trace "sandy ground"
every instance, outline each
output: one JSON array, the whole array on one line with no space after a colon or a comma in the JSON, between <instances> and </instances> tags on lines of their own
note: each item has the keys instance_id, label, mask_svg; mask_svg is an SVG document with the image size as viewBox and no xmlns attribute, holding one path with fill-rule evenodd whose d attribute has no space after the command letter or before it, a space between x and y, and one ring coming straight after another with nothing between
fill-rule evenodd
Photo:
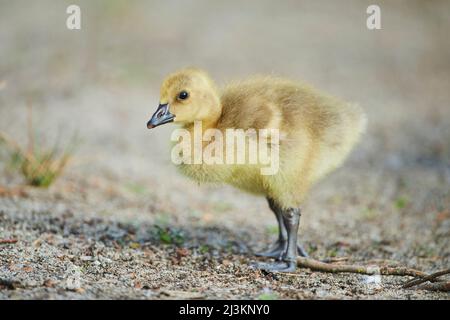
<instances>
[{"instance_id":1,"label":"sandy ground","mask_svg":"<svg viewBox=\"0 0 450 320\"><path fill-rule=\"evenodd\" d=\"M303 268L291 275L268 274L250 269L254 250L266 247L276 236L275 221L264 200L224 186L200 186L180 176L170 161L170 126L149 132L144 125L158 103L158 87L163 76L181 66L194 65L208 69L219 84L255 73L272 73L305 80L328 92L362 105L369 115L369 131L344 166L314 188L303 207L300 237L314 258L348 257L351 262L376 264L381 259L431 272L450 267L450 44L448 40L450 3L446 1L381 1L383 30L370 31L365 28L367 1L350 1L222 2L200 1L178 2L78 1L83 11L82 31L68 31L65 27L67 1L0 1L0 129L24 144L26 140L26 100L33 104L35 129L45 144L52 144L58 136L63 143L76 131L82 141L64 175L47 190L24 187L20 193L0 196L0 239L18 239L17 244L0 244L0 299L208 298L293 299L450 299L447 293L400 289L405 277L383 276L378 283L363 275L317 273ZM12 189L23 184L19 174L9 169L4 153L0 165L0 186Z\"/></svg>"}]
</instances>

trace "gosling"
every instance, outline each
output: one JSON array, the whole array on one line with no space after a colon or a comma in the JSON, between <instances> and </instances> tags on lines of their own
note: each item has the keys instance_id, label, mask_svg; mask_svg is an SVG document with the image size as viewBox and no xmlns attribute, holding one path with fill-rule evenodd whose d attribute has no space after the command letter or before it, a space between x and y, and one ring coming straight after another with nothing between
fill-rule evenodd
<instances>
[{"instance_id":1,"label":"gosling","mask_svg":"<svg viewBox=\"0 0 450 320\"><path fill-rule=\"evenodd\" d=\"M312 185L320 179L341 165L360 138L366 127L366 115L357 105L347 103L322 93L307 84L271 76L255 76L246 80L233 82L220 91L206 72L193 68L186 68L169 75L162 83L159 106L147 124L149 129L171 122L178 123L193 136L196 123L200 122L203 130L217 129L223 132L227 129L277 129L279 133L278 151L279 161L278 171L271 175L260 174L261 163L253 164L195 164L183 163L178 166L182 173L198 182L213 182L226 183L248 192L265 196L271 209L276 217L279 228L278 240L271 248L256 255L276 259L271 263L258 263L257 267L273 272L293 272L297 266L297 255L307 256L306 252L297 242L297 237L301 212L300 207ZM213 141L201 142L207 146ZM275 147L270 142L268 148Z\"/></svg>"}]
</instances>

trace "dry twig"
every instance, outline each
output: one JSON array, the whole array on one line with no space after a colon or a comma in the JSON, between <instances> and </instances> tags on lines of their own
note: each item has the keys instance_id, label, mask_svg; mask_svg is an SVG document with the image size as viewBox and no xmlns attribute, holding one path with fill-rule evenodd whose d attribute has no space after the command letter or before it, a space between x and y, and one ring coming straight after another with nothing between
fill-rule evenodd
<instances>
[{"instance_id":1,"label":"dry twig","mask_svg":"<svg viewBox=\"0 0 450 320\"><path fill-rule=\"evenodd\" d=\"M450 291L450 281L440 281L435 283L423 284L424 282L431 281L435 281L439 277L450 273L450 269L440 271L429 275L419 270L398 266L374 265L370 266L343 264L333 264L320 261L311 258L299 257L298 256L297 261L299 267L308 268L314 271L333 273L351 273L371 275L376 274L384 275L407 276L412 276L416 278L407 282L401 287L408 288L422 284L423 285L417 287L417 289L436 291L442 291L446 292Z\"/></svg>"},{"instance_id":2,"label":"dry twig","mask_svg":"<svg viewBox=\"0 0 450 320\"><path fill-rule=\"evenodd\" d=\"M298 257L297 262L299 267L308 268L314 271L326 272L333 273L352 273L372 275L375 274L387 275L406 276L411 276L423 278L429 275L421 271L414 269L403 267L374 266L351 265L345 264L337 264L325 263L314 259L302 257Z\"/></svg>"},{"instance_id":3,"label":"dry twig","mask_svg":"<svg viewBox=\"0 0 450 320\"><path fill-rule=\"evenodd\" d=\"M333 257L329 258L326 258L322 260L320 260L321 262L326 263L332 263L345 261L349 260L349 257Z\"/></svg>"},{"instance_id":4,"label":"dry twig","mask_svg":"<svg viewBox=\"0 0 450 320\"><path fill-rule=\"evenodd\" d=\"M450 274L450 269L446 269L429 275L425 277L421 277L420 279L413 279L407 282L403 285L403 288L409 288L423 283L428 281L432 281L441 276L448 274Z\"/></svg>"},{"instance_id":5,"label":"dry twig","mask_svg":"<svg viewBox=\"0 0 450 320\"><path fill-rule=\"evenodd\" d=\"M0 239L0 244L13 244L18 242L18 240L16 239Z\"/></svg>"}]
</instances>

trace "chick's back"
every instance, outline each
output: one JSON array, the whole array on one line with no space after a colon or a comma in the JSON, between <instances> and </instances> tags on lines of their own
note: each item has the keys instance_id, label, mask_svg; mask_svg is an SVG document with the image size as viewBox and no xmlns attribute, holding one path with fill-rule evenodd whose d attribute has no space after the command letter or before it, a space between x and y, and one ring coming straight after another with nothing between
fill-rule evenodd
<instances>
[{"instance_id":1,"label":"chick's back","mask_svg":"<svg viewBox=\"0 0 450 320\"><path fill-rule=\"evenodd\" d=\"M265 77L254 77L243 81L232 83L223 89L221 99L223 110L217 127L224 129L228 128L255 129L273 128L280 130L280 174L273 177L267 177L265 183L269 189L283 187L286 194L290 194L289 186L293 188L291 194L304 194L311 184L339 166L345 159L358 140L366 125L366 116L359 106L347 103L322 93L307 84L274 77ZM272 190L276 193L281 193L281 191Z\"/></svg>"}]
</instances>

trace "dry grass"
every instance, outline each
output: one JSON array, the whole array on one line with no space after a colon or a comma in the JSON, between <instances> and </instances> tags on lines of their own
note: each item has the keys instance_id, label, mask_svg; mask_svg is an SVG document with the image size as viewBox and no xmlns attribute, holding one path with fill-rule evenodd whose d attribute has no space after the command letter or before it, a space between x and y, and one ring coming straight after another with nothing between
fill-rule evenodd
<instances>
[{"instance_id":1,"label":"dry grass","mask_svg":"<svg viewBox=\"0 0 450 320\"><path fill-rule=\"evenodd\" d=\"M28 146L25 148L21 147L16 141L5 133L0 132L0 147L4 148L9 158L9 168L20 173L28 184L32 186L47 188L61 175L68 164L70 160L76 145L74 137L65 147L61 148L57 142L52 148L37 144L37 140L36 136L33 132L32 121L32 109L29 105L28 135Z\"/></svg>"}]
</instances>

